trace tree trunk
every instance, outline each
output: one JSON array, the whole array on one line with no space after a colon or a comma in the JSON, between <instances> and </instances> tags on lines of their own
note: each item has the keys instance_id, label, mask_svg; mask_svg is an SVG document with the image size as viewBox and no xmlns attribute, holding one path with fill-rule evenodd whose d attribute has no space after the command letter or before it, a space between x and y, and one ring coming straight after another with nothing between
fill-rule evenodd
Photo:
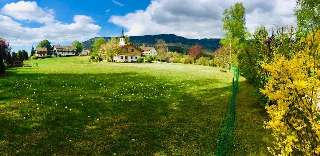
<instances>
[{"instance_id":1,"label":"tree trunk","mask_svg":"<svg viewBox=\"0 0 320 156\"><path fill-rule=\"evenodd\" d=\"M2 51L1 44L0 46L0 73L4 73L5 71L5 66L3 60Z\"/></svg>"}]
</instances>

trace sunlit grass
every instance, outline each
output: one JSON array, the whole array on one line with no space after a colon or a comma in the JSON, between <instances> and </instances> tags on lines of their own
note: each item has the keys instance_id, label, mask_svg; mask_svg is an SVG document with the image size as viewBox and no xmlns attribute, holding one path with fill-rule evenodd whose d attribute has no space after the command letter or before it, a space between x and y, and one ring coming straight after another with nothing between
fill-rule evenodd
<instances>
[{"instance_id":1,"label":"sunlit grass","mask_svg":"<svg viewBox=\"0 0 320 156\"><path fill-rule=\"evenodd\" d=\"M73 58L54 58L28 61L25 63L33 67L9 69L11 76L0 78L0 155L32 155L36 154L41 155L144 155L207 155L214 154L215 147L219 133L221 123L227 110L231 92L232 73L221 73L219 68L192 65L172 64L134 64L112 63L89 63L85 57L75 57ZM235 152L243 154L257 154L266 153L265 139L261 138L258 134L268 134L263 130L263 122L266 116L253 97L252 88L241 79L238 99L237 112L241 112L236 121L236 130L241 136L235 135L236 141ZM243 140L243 134L249 134L248 140Z\"/></svg>"}]
</instances>

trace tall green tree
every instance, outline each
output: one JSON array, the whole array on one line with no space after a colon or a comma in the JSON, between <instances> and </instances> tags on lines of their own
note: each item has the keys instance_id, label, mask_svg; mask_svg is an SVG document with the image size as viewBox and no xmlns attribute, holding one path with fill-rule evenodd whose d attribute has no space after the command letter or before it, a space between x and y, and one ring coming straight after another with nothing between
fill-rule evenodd
<instances>
[{"instance_id":1,"label":"tall green tree","mask_svg":"<svg viewBox=\"0 0 320 156\"><path fill-rule=\"evenodd\" d=\"M32 47L31 51L31 55L32 57L35 53L35 50L33 46Z\"/></svg>"},{"instance_id":2,"label":"tall green tree","mask_svg":"<svg viewBox=\"0 0 320 156\"><path fill-rule=\"evenodd\" d=\"M224 23L222 28L224 33L225 39L222 39L221 42L222 45L230 45L231 42L232 48L233 48L237 49L242 46L249 34L246 27L245 26L246 22L245 15L245 9L242 3L238 2L233 6L231 6L229 10L227 9L224 10L223 15L222 22Z\"/></svg>"},{"instance_id":3,"label":"tall green tree","mask_svg":"<svg viewBox=\"0 0 320 156\"><path fill-rule=\"evenodd\" d=\"M5 68L4 61L5 60L9 57L11 49L8 42L5 40L0 38L0 73L4 73L5 72Z\"/></svg>"},{"instance_id":4,"label":"tall green tree","mask_svg":"<svg viewBox=\"0 0 320 156\"><path fill-rule=\"evenodd\" d=\"M165 60L168 55L167 50L168 52L168 48L167 45L165 41L161 39L160 39L157 41L156 48L157 51L156 58L160 60L160 61Z\"/></svg>"},{"instance_id":5,"label":"tall green tree","mask_svg":"<svg viewBox=\"0 0 320 156\"><path fill-rule=\"evenodd\" d=\"M20 50L18 50L17 55L18 59L23 60L24 57L22 51Z\"/></svg>"},{"instance_id":6,"label":"tall green tree","mask_svg":"<svg viewBox=\"0 0 320 156\"><path fill-rule=\"evenodd\" d=\"M106 55L108 57L105 59L111 58L111 61L113 61L113 58L114 56L122 53L122 51L119 45L119 43L116 38L112 37L109 41L101 46L101 50L102 54Z\"/></svg>"},{"instance_id":7,"label":"tall green tree","mask_svg":"<svg viewBox=\"0 0 320 156\"><path fill-rule=\"evenodd\" d=\"M12 53L12 58L13 60L18 59L17 53L13 52Z\"/></svg>"},{"instance_id":8,"label":"tall green tree","mask_svg":"<svg viewBox=\"0 0 320 156\"><path fill-rule=\"evenodd\" d=\"M77 40L76 40L72 42L72 46L75 46L77 50L75 51L77 52L76 55L77 55L82 52L83 48L81 43Z\"/></svg>"},{"instance_id":9,"label":"tall green tree","mask_svg":"<svg viewBox=\"0 0 320 156\"><path fill-rule=\"evenodd\" d=\"M28 60L28 52L24 50L22 50L23 58L23 60Z\"/></svg>"},{"instance_id":10,"label":"tall green tree","mask_svg":"<svg viewBox=\"0 0 320 156\"><path fill-rule=\"evenodd\" d=\"M305 32L306 35L309 31L319 29L320 27L320 1L318 0L297 0L297 5L295 9L295 14L297 17L297 23L300 30Z\"/></svg>"},{"instance_id":11,"label":"tall green tree","mask_svg":"<svg viewBox=\"0 0 320 156\"><path fill-rule=\"evenodd\" d=\"M99 54L99 50L100 50L102 44L106 43L105 39L104 38L100 38L96 40L95 40L91 54L92 55L98 55Z\"/></svg>"},{"instance_id":12,"label":"tall green tree","mask_svg":"<svg viewBox=\"0 0 320 156\"><path fill-rule=\"evenodd\" d=\"M50 55L51 55L51 51L52 47L50 42L46 39L42 41L41 41L37 47L43 47L47 48L47 54Z\"/></svg>"}]
</instances>

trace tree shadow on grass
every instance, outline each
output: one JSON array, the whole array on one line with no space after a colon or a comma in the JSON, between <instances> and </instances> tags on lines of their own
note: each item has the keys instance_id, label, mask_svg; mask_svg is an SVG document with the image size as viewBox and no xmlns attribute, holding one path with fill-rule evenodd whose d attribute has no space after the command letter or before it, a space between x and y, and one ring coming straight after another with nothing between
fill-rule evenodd
<instances>
[{"instance_id":1,"label":"tree shadow on grass","mask_svg":"<svg viewBox=\"0 0 320 156\"><path fill-rule=\"evenodd\" d=\"M18 155L51 155L55 154L62 155L151 155L158 154L207 155L213 153L222 120L228 108L230 86L217 88L213 85L220 83L219 80L206 79L194 81L184 81L181 85L147 75L130 72L125 73L101 74L15 74L13 78L5 79L1 83L0 90L6 90L5 96L12 99L0 99L6 103L0 110L5 113L0 114L0 134L0 144L1 154ZM189 87L202 87L207 89L200 89L194 92Z\"/></svg>"},{"instance_id":2,"label":"tree shadow on grass","mask_svg":"<svg viewBox=\"0 0 320 156\"><path fill-rule=\"evenodd\" d=\"M268 116L266 112L264 107L255 98L253 90L254 90L253 86L246 82L240 82L239 85L240 87L236 99L236 119L235 124L234 143L235 147L234 151L234 155L249 155L247 154L256 155L271 155L266 148L271 146L272 137L270 131L264 128L264 122L268 120Z\"/></svg>"}]
</instances>

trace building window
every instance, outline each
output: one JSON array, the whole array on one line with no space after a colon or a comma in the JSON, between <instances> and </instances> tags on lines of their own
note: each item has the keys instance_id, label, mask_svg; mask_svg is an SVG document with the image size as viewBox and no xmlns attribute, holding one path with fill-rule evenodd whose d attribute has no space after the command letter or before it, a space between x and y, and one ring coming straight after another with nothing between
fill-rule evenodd
<instances>
[{"instance_id":1,"label":"building window","mask_svg":"<svg viewBox=\"0 0 320 156\"><path fill-rule=\"evenodd\" d=\"M121 56L121 59L123 59L123 56Z\"/></svg>"},{"instance_id":2,"label":"building window","mask_svg":"<svg viewBox=\"0 0 320 156\"><path fill-rule=\"evenodd\" d=\"M131 52L134 52L134 49L131 49Z\"/></svg>"},{"instance_id":3,"label":"building window","mask_svg":"<svg viewBox=\"0 0 320 156\"><path fill-rule=\"evenodd\" d=\"M137 57L134 58L137 59Z\"/></svg>"},{"instance_id":4,"label":"building window","mask_svg":"<svg viewBox=\"0 0 320 156\"><path fill-rule=\"evenodd\" d=\"M128 52L128 48L125 48L125 52Z\"/></svg>"},{"instance_id":5,"label":"building window","mask_svg":"<svg viewBox=\"0 0 320 156\"><path fill-rule=\"evenodd\" d=\"M133 56L131 56L131 59L133 59Z\"/></svg>"},{"instance_id":6,"label":"building window","mask_svg":"<svg viewBox=\"0 0 320 156\"><path fill-rule=\"evenodd\" d=\"M126 61L128 58L126 55L125 57Z\"/></svg>"}]
</instances>

